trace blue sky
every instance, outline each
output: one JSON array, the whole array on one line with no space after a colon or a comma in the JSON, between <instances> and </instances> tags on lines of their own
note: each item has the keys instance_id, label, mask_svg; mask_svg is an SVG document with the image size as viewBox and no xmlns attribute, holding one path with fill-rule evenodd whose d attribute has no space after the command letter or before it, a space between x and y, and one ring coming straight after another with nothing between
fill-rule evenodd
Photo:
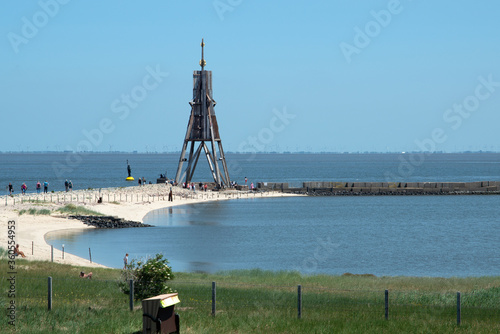
<instances>
[{"instance_id":1,"label":"blue sky","mask_svg":"<svg viewBox=\"0 0 500 334\"><path fill-rule=\"evenodd\" d=\"M484 150L500 151L500 42L499 2L401 0L367 1L270 1L252 0L160 1L93 1L63 0L3 1L0 16L0 73L2 137L0 151L68 150L111 151L175 151L181 148L190 111L188 102L192 97L192 72L199 69L201 37L205 39L206 69L213 71L214 98L218 103L215 109L225 151L372 151L387 152L431 150L445 151Z\"/></svg>"}]
</instances>

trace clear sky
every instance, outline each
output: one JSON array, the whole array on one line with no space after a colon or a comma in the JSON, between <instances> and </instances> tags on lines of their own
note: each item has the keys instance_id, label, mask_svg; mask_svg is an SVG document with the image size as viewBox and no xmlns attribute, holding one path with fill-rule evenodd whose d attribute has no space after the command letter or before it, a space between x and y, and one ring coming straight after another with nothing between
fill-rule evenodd
<instances>
[{"instance_id":1,"label":"clear sky","mask_svg":"<svg viewBox=\"0 0 500 334\"><path fill-rule=\"evenodd\" d=\"M212 70L216 114L225 151L371 151L388 152L431 150L445 151L484 150L500 151L500 1L463 1L385 0L359 1L231 0L135 1L53 0L25 1L2 1L0 16L0 88L1 132L0 151L66 150L163 152L181 150L190 111L188 102L192 97L192 72L199 69L201 37L205 39L206 70Z\"/></svg>"}]
</instances>

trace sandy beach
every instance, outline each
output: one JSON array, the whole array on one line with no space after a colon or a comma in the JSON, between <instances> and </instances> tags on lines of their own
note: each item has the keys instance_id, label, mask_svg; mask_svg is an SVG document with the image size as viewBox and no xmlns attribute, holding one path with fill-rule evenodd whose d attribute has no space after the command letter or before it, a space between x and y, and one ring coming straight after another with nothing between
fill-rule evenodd
<instances>
[{"instance_id":1,"label":"sandy beach","mask_svg":"<svg viewBox=\"0 0 500 334\"><path fill-rule=\"evenodd\" d=\"M240 198L294 196L277 192L246 192L231 190L216 192L209 191L205 192L199 191L194 192L178 187L172 187L174 198L172 202L168 202L169 185L154 185L137 186L122 188L105 188L97 190L78 190L70 192L60 192L45 194L31 194L0 197L0 227L3 232L0 236L0 247L7 249L9 240L8 226L15 225L15 240L25 254L27 260L34 260L51 261L51 248L44 239L47 232L70 229L75 230L93 228L77 220L67 218L67 216L56 210L68 204L74 204L106 215L113 216L133 221L142 222L144 218L150 211L167 207L211 201L235 199ZM106 267L66 252L63 259L61 250L54 249L53 256L54 262L87 267ZM21 211L30 209L46 209L51 211L51 215L34 215ZM98 198L102 198L102 203L98 203Z\"/></svg>"}]
</instances>

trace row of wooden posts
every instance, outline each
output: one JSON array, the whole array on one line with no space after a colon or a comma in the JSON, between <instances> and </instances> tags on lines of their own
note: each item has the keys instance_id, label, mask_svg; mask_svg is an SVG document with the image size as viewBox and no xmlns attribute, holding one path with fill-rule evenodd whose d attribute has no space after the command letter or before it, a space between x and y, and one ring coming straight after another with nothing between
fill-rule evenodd
<instances>
[{"instance_id":1,"label":"row of wooden posts","mask_svg":"<svg viewBox=\"0 0 500 334\"><path fill-rule=\"evenodd\" d=\"M117 195L116 193L112 194L108 193L104 195L93 193L95 194L83 194L80 202L80 195L66 194L53 194L33 197L29 196L13 197L11 202L14 206L16 203L16 198L19 203L30 202L46 202L46 201L59 203L64 202L62 203L70 202L93 203L97 202L99 198L107 199L108 203L112 201L117 202ZM118 201L122 202L124 196L125 202L132 202L135 196L137 203L140 197L144 203L146 197L146 202L153 201L151 202L169 199L168 198L168 194L152 194L154 195L144 194L124 194L120 193L119 196ZM206 198L217 199L221 198L220 193L189 192L189 193L177 195L185 198L194 199ZM243 193L239 192L232 194L223 194L227 198L243 198L256 197L257 193L255 192L245 192ZM5 196L5 205L7 206L9 202L9 196ZM265 194L260 192L261 198Z\"/></svg>"},{"instance_id":2,"label":"row of wooden posts","mask_svg":"<svg viewBox=\"0 0 500 334\"><path fill-rule=\"evenodd\" d=\"M298 284L297 289L297 315L298 319L302 319L302 286ZM216 315L216 282L212 282L212 293L211 310L211 314L214 318ZM131 312L134 308L134 281L129 279L129 287L130 291L129 298L129 306ZM461 325L461 293L457 292L456 312L457 316L457 325ZM52 310L52 277L48 277L48 310ZM385 319L389 321L389 290L385 290Z\"/></svg>"}]
</instances>

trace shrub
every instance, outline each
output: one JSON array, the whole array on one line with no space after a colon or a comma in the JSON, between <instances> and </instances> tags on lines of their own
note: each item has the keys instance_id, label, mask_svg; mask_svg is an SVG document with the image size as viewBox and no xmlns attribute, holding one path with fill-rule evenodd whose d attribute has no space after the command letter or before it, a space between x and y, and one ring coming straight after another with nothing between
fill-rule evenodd
<instances>
[{"instance_id":1,"label":"shrub","mask_svg":"<svg viewBox=\"0 0 500 334\"><path fill-rule=\"evenodd\" d=\"M134 282L134 298L140 300L161 294L174 292L168 285L168 281L174 279L174 275L167 259L161 254L156 254L156 256L145 261L138 261L132 260L125 270L122 271L122 281L119 283L121 288L124 293L129 294L129 281L131 278Z\"/></svg>"}]
</instances>

